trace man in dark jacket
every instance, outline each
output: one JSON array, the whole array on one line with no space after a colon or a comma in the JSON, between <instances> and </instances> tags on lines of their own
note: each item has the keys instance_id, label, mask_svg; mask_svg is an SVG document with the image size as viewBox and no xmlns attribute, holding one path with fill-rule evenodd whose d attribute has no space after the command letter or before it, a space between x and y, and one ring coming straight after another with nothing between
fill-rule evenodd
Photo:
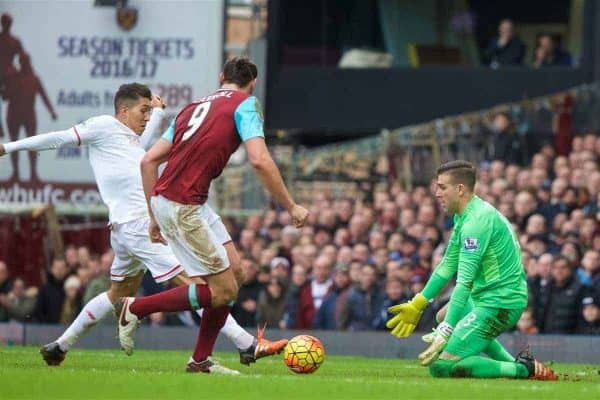
<instances>
[{"instance_id":1,"label":"man in dark jacket","mask_svg":"<svg viewBox=\"0 0 600 400\"><path fill-rule=\"evenodd\" d=\"M535 315L542 333L572 333L576 330L581 313L581 307L584 290L583 286L576 279L571 265L568 259L560 255L555 257L552 265L551 274L552 278L550 284L540 288L539 296L535 303Z\"/></svg>"},{"instance_id":2,"label":"man in dark jacket","mask_svg":"<svg viewBox=\"0 0 600 400\"><path fill-rule=\"evenodd\" d=\"M316 314L313 325L314 329L330 329L332 330L337 328L337 324L340 318L342 309L350 289L350 284L349 267L344 264L339 264L334 268L333 281L333 285Z\"/></svg>"},{"instance_id":3,"label":"man in dark jacket","mask_svg":"<svg viewBox=\"0 0 600 400\"><path fill-rule=\"evenodd\" d=\"M65 296L63 285L66 278L69 272L65 260L61 258L55 258L52 263L50 270L47 277L47 281L40 289L37 302L35 315L38 321L44 323L59 323L61 311Z\"/></svg>"},{"instance_id":4,"label":"man in dark jacket","mask_svg":"<svg viewBox=\"0 0 600 400\"><path fill-rule=\"evenodd\" d=\"M354 331L375 329L376 317L377 317L384 299L382 292L377 285L377 277L375 268L370 265L364 265L361 270L359 285L350 289L340 317L340 328Z\"/></svg>"},{"instance_id":5,"label":"man in dark jacket","mask_svg":"<svg viewBox=\"0 0 600 400\"><path fill-rule=\"evenodd\" d=\"M525 46L519 37L515 35L514 23L509 19L505 19L500 22L498 29L498 37L494 38L488 47L485 52L485 62L489 64L491 68L497 68L503 66L509 66L522 65L523 59L525 52Z\"/></svg>"}]
</instances>

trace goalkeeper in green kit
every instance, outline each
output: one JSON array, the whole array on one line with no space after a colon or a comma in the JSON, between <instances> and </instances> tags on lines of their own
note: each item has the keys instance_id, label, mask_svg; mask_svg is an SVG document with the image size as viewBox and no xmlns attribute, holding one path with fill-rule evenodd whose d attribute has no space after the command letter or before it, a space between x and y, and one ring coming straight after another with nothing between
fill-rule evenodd
<instances>
[{"instance_id":1,"label":"goalkeeper in green kit","mask_svg":"<svg viewBox=\"0 0 600 400\"><path fill-rule=\"evenodd\" d=\"M477 173L472 164L465 161L454 161L442 165L437 172L437 182L436 197L447 214L454 216L454 228L443 259L437 267L422 292L417 294L410 302L393 306L389 310L394 316L386 323L393 335L401 338L409 336L414 330L427 303L437 296L456 273L457 280L445 318L429 337L430 346L418 356L423 365L428 366L433 377L509 378L529 378L543 380L557 380L555 373L537 361L526 349L515 358L510 355L495 338L515 325L526 306L528 297L525 272L521 260L521 250L516 236L508 220L491 205L473 194ZM492 358L482 357L479 353L485 353Z\"/></svg>"}]
</instances>

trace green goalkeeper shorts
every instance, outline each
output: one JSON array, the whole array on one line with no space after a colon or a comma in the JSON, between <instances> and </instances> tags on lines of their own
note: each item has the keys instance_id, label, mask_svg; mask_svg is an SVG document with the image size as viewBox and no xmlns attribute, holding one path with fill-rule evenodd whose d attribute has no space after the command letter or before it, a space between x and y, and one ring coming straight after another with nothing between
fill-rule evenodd
<instances>
[{"instance_id":1,"label":"green goalkeeper shorts","mask_svg":"<svg viewBox=\"0 0 600 400\"><path fill-rule=\"evenodd\" d=\"M446 346L443 351L461 359L469 356L478 355L485 350L492 341L503 332L515 326L524 309L507 309L483 307L475 307L459 321Z\"/></svg>"}]
</instances>

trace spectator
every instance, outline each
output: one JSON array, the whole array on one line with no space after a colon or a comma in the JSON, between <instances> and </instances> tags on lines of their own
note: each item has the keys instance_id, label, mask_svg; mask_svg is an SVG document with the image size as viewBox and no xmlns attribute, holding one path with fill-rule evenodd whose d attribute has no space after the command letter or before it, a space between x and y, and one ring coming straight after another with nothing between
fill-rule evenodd
<instances>
[{"instance_id":1,"label":"spectator","mask_svg":"<svg viewBox=\"0 0 600 400\"><path fill-rule=\"evenodd\" d=\"M0 293L0 321L7 320L13 320L23 322L31 320L34 309L35 311L37 292L37 288L34 287L27 289L24 281L20 278L16 278L12 283L12 287L9 293L7 294Z\"/></svg>"},{"instance_id":2,"label":"spectator","mask_svg":"<svg viewBox=\"0 0 600 400\"><path fill-rule=\"evenodd\" d=\"M292 272L291 283L286 298L286 303L283 317L279 327L282 329L297 329L298 316L300 307L300 294L304 287L310 286L310 282L308 280L308 274L306 268L299 264L293 267Z\"/></svg>"},{"instance_id":3,"label":"spectator","mask_svg":"<svg viewBox=\"0 0 600 400\"><path fill-rule=\"evenodd\" d=\"M77 253L78 261L80 267L87 267L87 265L91 257L90 251L88 247L86 246L81 246L77 249Z\"/></svg>"},{"instance_id":4,"label":"spectator","mask_svg":"<svg viewBox=\"0 0 600 400\"><path fill-rule=\"evenodd\" d=\"M77 269L80 267L78 249L73 245L67 245L65 249L65 259L69 274L76 273Z\"/></svg>"},{"instance_id":5,"label":"spectator","mask_svg":"<svg viewBox=\"0 0 600 400\"><path fill-rule=\"evenodd\" d=\"M67 325L71 324L77 316L81 310L81 298L80 291L81 283L78 277L72 275L67 278L64 283L64 291L65 295L60 314L60 323Z\"/></svg>"},{"instance_id":6,"label":"spectator","mask_svg":"<svg viewBox=\"0 0 600 400\"><path fill-rule=\"evenodd\" d=\"M362 267L361 272L360 284L350 289L340 316L339 328L348 330L355 331L374 329L378 323L377 319L384 299L380 290L377 286L376 272L374 267L367 264Z\"/></svg>"},{"instance_id":7,"label":"spectator","mask_svg":"<svg viewBox=\"0 0 600 400\"><path fill-rule=\"evenodd\" d=\"M290 262L286 258L282 257L276 257L271 260L270 265L270 270L271 276L277 278L282 282L288 282L290 277Z\"/></svg>"},{"instance_id":8,"label":"spectator","mask_svg":"<svg viewBox=\"0 0 600 400\"><path fill-rule=\"evenodd\" d=\"M527 307L523 312L517 324L517 329L520 333L528 335L533 334L538 334L539 330L535 323L533 316L533 310Z\"/></svg>"},{"instance_id":9,"label":"spectator","mask_svg":"<svg viewBox=\"0 0 600 400\"><path fill-rule=\"evenodd\" d=\"M38 321L44 323L56 323L60 322L62 308L65 297L65 292L63 288L64 282L69 273L65 259L55 258L52 263L49 273L47 274L46 283L40 289L38 296L35 315Z\"/></svg>"},{"instance_id":10,"label":"spectator","mask_svg":"<svg viewBox=\"0 0 600 400\"><path fill-rule=\"evenodd\" d=\"M274 276L260 293L258 299L258 304L256 312L256 323L260 326L266 325L273 327L278 327L283 315L285 307L285 286L280 278Z\"/></svg>"},{"instance_id":11,"label":"spectator","mask_svg":"<svg viewBox=\"0 0 600 400\"><path fill-rule=\"evenodd\" d=\"M350 288L350 284L349 267L344 264L339 264L334 268L333 279L333 285L316 314L313 326L316 329L336 329L339 323L341 312Z\"/></svg>"},{"instance_id":12,"label":"spectator","mask_svg":"<svg viewBox=\"0 0 600 400\"><path fill-rule=\"evenodd\" d=\"M254 327L256 322L256 313L259 294L263 288L262 284L258 282L257 277L258 269L255 262L247 258L242 258L241 265L243 271L245 275L245 280L239 289L237 301L232 308L231 314L241 326L248 327Z\"/></svg>"},{"instance_id":13,"label":"spectator","mask_svg":"<svg viewBox=\"0 0 600 400\"><path fill-rule=\"evenodd\" d=\"M557 46L556 41L550 34L544 33L538 37L538 44L535 50L535 56L533 64L534 68L538 68L552 66L571 66L572 62L570 54L567 52L562 50Z\"/></svg>"},{"instance_id":14,"label":"spectator","mask_svg":"<svg viewBox=\"0 0 600 400\"><path fill-rule=\"evenodd\" d=\"M484 62L494 69L503 66L514 66L522 64L525 51L525 46L519 37L515 35L515 31L513 21L509 19L503 19L498 26L498 37L494 38L489 45L484 54Z\"/></svg>"},{"instance_id":15,"label":"spectator","mask_svg":"<svg viewBox=\"0 0 600 400\"><path fill-rule=\"evenodd\" d=\"M581 334L592 335L600 335L600 302L597 297L589 296L582 299L582 318L579 326L578 327L577 332Z\"/></svg>"},{"instance_id":16,"label":"spectator","mask_svg":"<svg viewBox=\"0 0 600 400\"><path fill-rule=\"evenodd\" d=\"M543 288L536 303L536 319L542 333L572 333L576 330L579 317L581 314L581 303L583 295L583 287L576 279L572 268L568 260L564 257L559 255L554 260L552 264L551 273L552 278L550 284Z\"/></svg>"},{"instance_id":17,"label":"spectator","mask_svg":"<svg viewBox=\"0 0 600 400\"><path fill-rule=\"evenodd\" d=\"M600 293L600 271L600 252L595 250L586 251L582 260L581 261L581 267L577 269L577 274L578 278L582 284L588 287L592 287L592 288Z\"/></svg>"},{"instance_id":18,"label":"spectator","mask_svg":"<svg viewBox=\"0 0 600 400\"><path fill-rule=\"evenodd\" d=\"M492 132L492 138L490 142L493 147L490 149L488 158L491 160L501 160L511 164L523 165L525 162L525 150L520 136L516 131L508 114L500 111L493 119Z\"/></svg>"},{"instance_id":19,"label":"spectator","mask_svg":"<svg viewBox=\"0 0 600 400\"><path fill-rule=\"evenodd\" d=\"M310 329L313 325L315 315L332 286L333 282L332 277L333 261L326 256L320 256L315 260L312 272L312 278L309 284L304 286L300 292L299 301L299 307L298 318L296 326L299 329Z\"/></svg>"},{"instance_id":20,"label":"spectator","mask_svg":"<svg viewBox=\"0 0 600 400\"><path fill-rule=\"evenodd\" d=\"M12 282L10 278L9 272L6 264L4 261L0 260L0 294L7 294L10 290Z\"/></svg>"},{"instance_id":21,"label":"spectator","mask_svg":"<svg viewBox=\"0 0 600 400\"><path fill-rule=\"evenodd\" d=\"M388 319L390 319L393 315L387 312L388 308L394 305L408 301L412 298L407 292L406 288L403 282L399 278L390 277L385 282L385 296L378 314L375 316L374 325L376 329L382 330L387 329L385 325Z\"/></svg>"}]
</instances>

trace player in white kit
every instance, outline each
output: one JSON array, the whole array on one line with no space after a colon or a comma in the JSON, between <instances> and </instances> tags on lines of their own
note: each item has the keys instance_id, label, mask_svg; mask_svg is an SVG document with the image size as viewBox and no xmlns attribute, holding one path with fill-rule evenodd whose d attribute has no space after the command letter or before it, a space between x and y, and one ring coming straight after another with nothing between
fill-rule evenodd
<instances>
[{"instance_id":1,"label":"player in white kit","mask_svg":"<svg viewBox=\"0 0 600 400\"><path fill-rule=\"evenodd\" d=\"M135 296L147 267L156 282L169 282L176 285L186 285L192 283L191 277L198 275L195 271L186 271L179 263L168 246L151 242L148 236L149 218L141 179L140 162L146 151L161 134L160 127L165 116L164 104L158 96L153 96L146 85L132 83L121 86L115 96L115 116L104 115L91 118L66 130L47 133L0 145L0 156L17 151L38 151L76 145L87 145L89 149L89 158L100 194L109 211L109 221L111 229L111 245L115 253L115 258L111 268L111 286L109 290L95 297L86 304L75 320L57 340L42 347L40 351L48 365L58 365L64 360L66 353L79 337L114 310L113 305L120 297ZM241 328L230 315L221 331L234 342L240 353L240 362L247 365L259 358L279 353L287 343L285 339L271 342L263 338L263 330L259 329L257 339ZM229 373L226 368L216 364L213 372ZM210 224L216 228L222 227L222 221L218 217ZM243 272L237 271L236 278L243 280ZM221 239L225 241L232 240L228 236Z\"/></svg>"}]
</instances>

